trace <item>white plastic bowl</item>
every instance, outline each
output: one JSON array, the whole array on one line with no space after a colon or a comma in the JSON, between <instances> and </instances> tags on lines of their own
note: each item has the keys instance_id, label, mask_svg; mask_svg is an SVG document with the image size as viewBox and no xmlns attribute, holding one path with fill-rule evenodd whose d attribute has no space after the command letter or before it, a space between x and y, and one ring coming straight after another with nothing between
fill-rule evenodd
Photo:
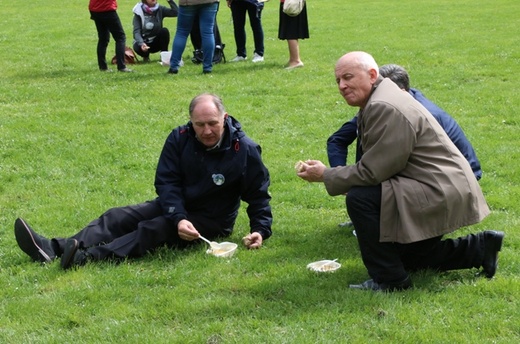
<instances>
[{"instance_id":1,"label":"white plastic bowl","mask_svg":"<svg viewBox=\"0 0 520 344\"><path fill-rule=\"evenodd\" d=\"M217 257L231 257L235 253L238 246L236 243L227 242L223 242L218 244L218 248L217 249L209 248L206 252L207 254L211 254Z\"/></svg>"},{"instance_id":2,"label":"white plastic bowl","mask_svg":"<svg viewBox=\"0 0 520 344\"><path fill-rule=\"evenodd\" d=\"M320 272L333 272L340 268L341 266L342 265L334 260L320 260L322 261L318 261L311 263L307 264L307 268L313 271Z\"/></svg>"}]
</instances>

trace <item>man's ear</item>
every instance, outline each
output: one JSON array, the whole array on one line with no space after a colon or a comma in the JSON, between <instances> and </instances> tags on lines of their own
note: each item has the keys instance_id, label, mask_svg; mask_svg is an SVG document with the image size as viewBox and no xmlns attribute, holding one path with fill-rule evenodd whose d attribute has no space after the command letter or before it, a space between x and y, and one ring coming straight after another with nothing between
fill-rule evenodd
<instances>
[{"instance_id":1,"label":"man's ear","mask_svg":"<svg viewBox=\"0 0 520 344\"><path fill-rule=\"evenodd\" d=\"M372 85L376 81L378 77L378 73L377 69L371 68L370 70L369 68L368 74L369 72L370 79L372 83Z\"/></svg>"},{"instance_id":2,"label":"man's ear","mask_svg":"<svg viewBox=\"0 0 520 344\"><path fill-rule=\"evenodd\" d=\"M224 115L224 119L227 119L228 118L228 114L227 111Z\"/></svg>"}]
</instances>

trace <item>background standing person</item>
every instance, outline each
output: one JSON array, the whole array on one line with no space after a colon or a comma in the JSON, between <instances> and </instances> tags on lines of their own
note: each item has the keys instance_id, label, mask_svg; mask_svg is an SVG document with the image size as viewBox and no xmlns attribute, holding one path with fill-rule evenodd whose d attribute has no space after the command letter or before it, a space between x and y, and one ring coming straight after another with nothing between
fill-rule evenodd
<instances>
[{"instance_id":1,"label":"background standing person","mask_svg":"<svg viewBox=\"0 0 520 344\"><path fill-rule=\"evenodd\" d=\"M89 9L91 16L91 18L95 23L98 35L97 52L98 65L100 70L104 72L108 72L113 71L107 67L106 53L110 38L111 34L115 42L115 48L117 64L117 68L119 72L132 72L132 70L127 68L125 62L125 54L126 36L119 17L116 11L117 9L117 0L89 0Z\"/></svg>"},{"instance_id":2,"label":"background standing person","mask_svg":"<svg viewBox=\"0 0 520 344\"><path fill-rule=\"evenodd\" d=\"M198 17L201 37L202 41L203 59L203 73L208 74L212 72L213 62L213 58L215 47L214 27L219 5L219 0L179 0L179 11L177 23L177 28L172 47L172 55L170 61L170 67L167 73L172 74L177 74L181 63L183 53L185 49L188 37L192 29L196 17Z\"/></svg>"},{"instance_id":3,"label":"background standing person","mask_svg":"<svg viewBox=\"0 0 520 344\"><path fill-rule=\"evenodd\" d=\"M300 58L299 47L299 39L305 39L309 38L309 32L306 6L306 2L300 14L294 17L286 15L283 11L283 6L284 0L280 0L279 21L278 38L282 40L287 40L289 52L289 60L285 67L286 70L303 67L304 65Z\"/></svg>"},{"instance_id":4,"label":"background standing person","mask_svg":"<svg viewBox=\"0 0 520 344\"><path fill-rule=\"evenodd\" d=\"M261 148L242 131L241 124L227 113L221 100L217 95L204 93L193 98L189 106L189 122L176 128L168 135L159 159L155 177L156 199L139 204L110 209L79 232L68 238L46 238L38 234L22 218L15 221L15 237L20 248L35 261L50 262L60 256L63 270L92 261L140 257L164 245L170 248L184 248L199 241L201 235L211 240L232 235L241 202L246 202L249 219L250 233L243 238L243 244L250 249L260 248L265 240L271 236L272 214L268 189L270 182L269 173L261 158Z\"/></svg>"},{"instance_id":5,"label":"background standing person","mask_svg":"<svg viewBox=\"0 0 520 344\"><path fill-rule=\"evenodd\" d=\"M319 160L310 160L302 164L297 176L311 182L323 182L328 193L333 196L347 194L347 210L355 228L363 262L371 278L360 284L352 284L351 288L376 291L390 291L407 289L413 286L408 272L419 269L431 269L443 271L457 269L482 268L484 275L491 279L495 274L504 236L503 232L490 230L453 239L442 240L442 236L458 229L482 221L490 212L479 185L468 162L449 138L434 117L408 93L403 91L391 80L380 76L377 64L371 55L359 51L346 54L337 61L335 75L340 93L349 105L359 108L357 126L362 156L355 165L328 168Z\"/></svg>"},{"instance_id":6,"label":"background standing person","mask_svg":"<svg viewBox=\"0 0 520 344\"><path fill-rule=\"evenodd\" d=\"M248 15L254 39L254 45L255 49L252 61L255 63L264 61L264 34L261 19L261 14L264 7L264 2L260 2L257 0L227 0L227 6L231 9L233 21L234 35L236 46L236 57L229 61L234 62L245 61L247 58L245 25L246 21L246 12Z\"/></svg>"},{"instance_id":7,"label":"background standing person","mask_svg":"<svg viewBox=\"0 0 520 344\"><path fill-rule=\"evenodd\" d=\"M145 63L150 61L149 54L164 51L168 51L168 46L170 42L170 33L167 27L163 27L163 21L164 17L177 17L178 13L178 5L172 0L168 0L169 8L158 4L156 0L143 0L134 6L133 11L134 15L133 20L133 38L134 36L133 48L138 55L142 56Z\"/></svg>"},{"instance_id":8,"label":"background standing person","mask_svg":"<svg viewBox=\"0 0 520 344\"><path fill-rule=\"evenodd\" d=\"M193 63L198 64L202 63L204 57L202 47L202 37L201 39L199 20L196 16L190 34L190 39L194 48L192 60ZM213 64L221 63L223 59L225 63L224 51L225 45L222 41L219 29L218 27L217 18L215 18L214 28L215 50L213 58Z\"/></svg>"}]
</instances>

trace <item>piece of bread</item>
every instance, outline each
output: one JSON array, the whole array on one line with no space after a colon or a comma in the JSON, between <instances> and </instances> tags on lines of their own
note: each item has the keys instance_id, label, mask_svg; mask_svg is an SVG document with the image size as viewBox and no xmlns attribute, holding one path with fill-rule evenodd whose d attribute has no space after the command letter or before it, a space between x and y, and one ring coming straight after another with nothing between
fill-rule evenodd
<instances>
[{"instance_id":1,"label":"piece of bread","mask_svg":"<svg viewBox=\"0 0 520 344\"><path fill-rule=\"evenodd\" d=\"M296 172L299 173L303 171L304 162L300 160L296 163L295 168Z\"/></svg>"}]
</instances>

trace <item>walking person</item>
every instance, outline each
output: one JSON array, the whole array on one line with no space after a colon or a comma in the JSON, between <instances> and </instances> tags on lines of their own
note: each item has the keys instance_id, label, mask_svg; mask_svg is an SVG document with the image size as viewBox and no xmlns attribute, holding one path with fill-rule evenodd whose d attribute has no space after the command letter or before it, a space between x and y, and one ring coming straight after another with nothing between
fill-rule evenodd
<instances>
[{"instance_id":1,"label":"walking person","mask_svg":"<svg viewBox=\"0 0 520 344\"><path fill-rule=\"evenodd\" d=\"M264 2L256 0L227 0L227 6L231 9L236 47L236 57L229 61L232 62L238 62L247 60L246 37L245 25L246 23L246 12L248 15L253 35L255 48L252 60L253 63L262 62L264 61L264 34L261 20L261 16L264 6Z\"/></svg>"},{"instance_id":2,"label":"walking person","mask_svg":"<svg viewBox=\"0 0 520 344\"><path fill-rule=\"evenodd\" d=\"M125 56L126 36L124 30L117 12L117 0L90 0L89 5L90 17L95 23L98 35L97 51L97 57L99 70L103 72L111 72L112 70L108 68L106 57L107 48L110 40L110 36L111 34L115 42L115 47L117 66L117 70L120 72L133 72L125 65Z\"/></svg>"}]
</instances>

